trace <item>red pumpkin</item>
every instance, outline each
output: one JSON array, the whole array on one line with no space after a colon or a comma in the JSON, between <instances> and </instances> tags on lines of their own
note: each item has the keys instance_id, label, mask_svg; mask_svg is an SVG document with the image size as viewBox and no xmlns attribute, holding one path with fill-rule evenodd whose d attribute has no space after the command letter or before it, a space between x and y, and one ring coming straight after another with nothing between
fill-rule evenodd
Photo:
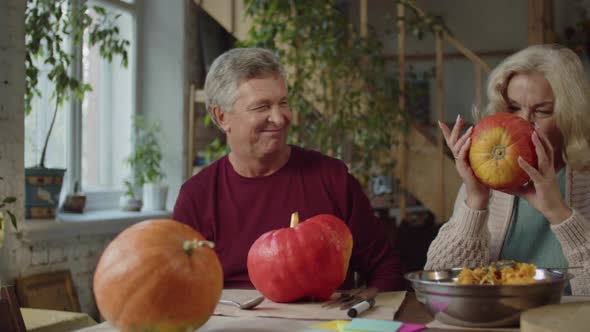
<instances>
[{"instance_id":1,"label":"red pumpkin","mask_svg":"<svg viewBox=\"0 0 590 332\"><path fill-rule=\"evenodd\" d=\"M220 298L223 282L221 265L211 243L189 226L172 220L147 220L127 228L110 243L100 258L94 277L93 287L97 305L104 318L121 331L192 331L205 323L212 314Z\"/></svg>"},{"instance_id":2,"label":"red pumpkin","mask_svg":"<svg viewBox=\"0 0 590 332\"><path fill-rule=\"evenodd\" d=\"M482 119L475 127L471 136L472 141L469 152L469 161L475 175L480 182L495 190L507 190L519 188L531 179L518 164L517 159L520 156L535 168L537 164L537 158L531 136L534 130L532 124L522 118L507 112L499 112Z\"/></svg>"},{"instance_id":3,"label":"red pumpkin","mask_svg":"<svg viewBox=\"0 0 590 332\"><path fill-rule=\"evenodd\" d=\"M351 232L343 221L335 216L326 214L316 215L299 224L297 213L293 213L291 227L270 231L260 236L251 247L248 254L247 263L249 277L256 288L267 298L275 302L286 303L309 297L322 301L327 300L345 279L347 272L353 244Z\"/></svg>"}]
</instances>

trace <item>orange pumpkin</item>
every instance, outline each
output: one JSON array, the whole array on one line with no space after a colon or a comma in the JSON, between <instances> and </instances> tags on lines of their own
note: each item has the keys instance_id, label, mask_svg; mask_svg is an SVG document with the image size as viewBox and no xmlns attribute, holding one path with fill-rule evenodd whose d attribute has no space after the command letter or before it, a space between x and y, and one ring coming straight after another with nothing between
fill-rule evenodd
<instances>
[{"instance_id":1,"label":"orange pumpkin","mask_svg":"<svg viewBox=\"0 0 590 332\"><path fill-rule=\"evenodd\" d=\"M283 228L267 232L260 236L251 247L248 254L247 263L249 277L256 288L266 297L275 302L292 302L303 298L310 297L320 301L327 300L345 279L352 251L353 241L352 235L345 222L333 215L326 214L316 215L299 224L297 213L293 213L290 228Z\"/></svg>"},{"instance_id":2,"label":"orange pumpkin","mask_svg":"<svg viewBox=\"0 0 590 332\"><path fill-rule=\"evenodd\" d=\"M219 300L223 285L222 268L211 243L189 226L172 220L147 220L127 228L110 243L100 258L94 277L93 287L97 305L104 318L121 331L191 331L203 325L212 314Z\"/></svg>"},{"instance_id":3,"label":"orange pumpkin","mask_svg":"<svg viewBox=\"0 0 590 332\"><path fill-rule=\"evenodd\" d=\"M491 188L498 190L516 189L529 181L529 177L519 165L516 159L520 156L533 167L537 167L537 159L534 146L531 139L534 128L529 122L518 116L507 112L499 112L482 119L475 127L471 136L472 141L469 153L469 161L475 175L481 182Z\"/></svg>"}]
</instances>

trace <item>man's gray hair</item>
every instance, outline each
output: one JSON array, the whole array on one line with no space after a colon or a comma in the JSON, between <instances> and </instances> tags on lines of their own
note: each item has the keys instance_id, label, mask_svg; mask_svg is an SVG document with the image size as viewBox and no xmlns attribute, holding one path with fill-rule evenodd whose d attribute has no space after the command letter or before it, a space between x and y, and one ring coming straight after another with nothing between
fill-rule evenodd
<instances>
[{"instance_id":1,"label":"man's gray hair","mask_svg":"<svg viewBox=\"0 0 590 332\"><path fill-rule=\"evenodd\" d=\"M214 60L206 77L205 85L206 101L206 108L211 114L212 119L216 125L218 125L212 112L214 106L219 106L222 112L231 112L233 109L233 105L238 97L238 90L239 84L248 79L269 75L278 75L286 82L286 73L284 68L275 54L269 50L260 48L235 48L224 53Z\"/></svg>"}]
</instances>

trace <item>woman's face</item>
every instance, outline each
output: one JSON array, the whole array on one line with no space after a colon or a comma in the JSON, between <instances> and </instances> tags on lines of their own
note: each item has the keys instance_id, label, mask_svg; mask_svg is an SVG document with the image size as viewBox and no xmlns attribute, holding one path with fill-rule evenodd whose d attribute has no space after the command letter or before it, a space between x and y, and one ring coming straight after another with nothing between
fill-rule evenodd
<instances>
[{"instance_id":1,"label":"woman's face","mask_svg":"<svg viewBox=\"0 0 590 332\"><path fill-rule=\"evenodd\" d=\"M537 126L538 130L546 135L550 141L554 150L554 154L555 166L561 166L563 162L562 156L563 140L562 134L556 123L554 112L555 98L551 87L543 74L534 72L532 73L524 73L513 76L508 83L506 96L509 112L515 114Z\"/></svg>"}]
</instances>

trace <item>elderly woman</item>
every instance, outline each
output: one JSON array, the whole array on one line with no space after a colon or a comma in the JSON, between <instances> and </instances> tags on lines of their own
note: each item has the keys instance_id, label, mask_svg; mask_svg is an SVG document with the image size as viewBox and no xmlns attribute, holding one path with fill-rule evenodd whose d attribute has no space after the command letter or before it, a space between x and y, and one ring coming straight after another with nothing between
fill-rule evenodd
<instances>
[{"instance_id":1,"label":"elderly woman","mask_svg":"<svg viewBox=\"0 0 590 332\"><path fill-rule=\"evenodd\" d=\"M455 156L457 170L463 181L456 200L452 217L441 229L429 249L425 269L433 269L466 266L472 267L485 265L492 261L508 259L526 262L546 267L582 266L583 268L570 270L576 276L571 281L571 292L575 295L590 295L590 87L579 57L569 49L558 45L534 45L507 58L490 73L487 92L489 103L482 114L475 114L476 119L498 112L508 112L518 115L534 124L535 130L531 138L537 154L538 164L537 169L519 157L518 164L531 178L528 184L512 192L490 190L476 179L468 163L471 127L462 134L463 120L459 117L451 131L445 124L439 124L447 144Z\"/></svg>"}]
</instances>

